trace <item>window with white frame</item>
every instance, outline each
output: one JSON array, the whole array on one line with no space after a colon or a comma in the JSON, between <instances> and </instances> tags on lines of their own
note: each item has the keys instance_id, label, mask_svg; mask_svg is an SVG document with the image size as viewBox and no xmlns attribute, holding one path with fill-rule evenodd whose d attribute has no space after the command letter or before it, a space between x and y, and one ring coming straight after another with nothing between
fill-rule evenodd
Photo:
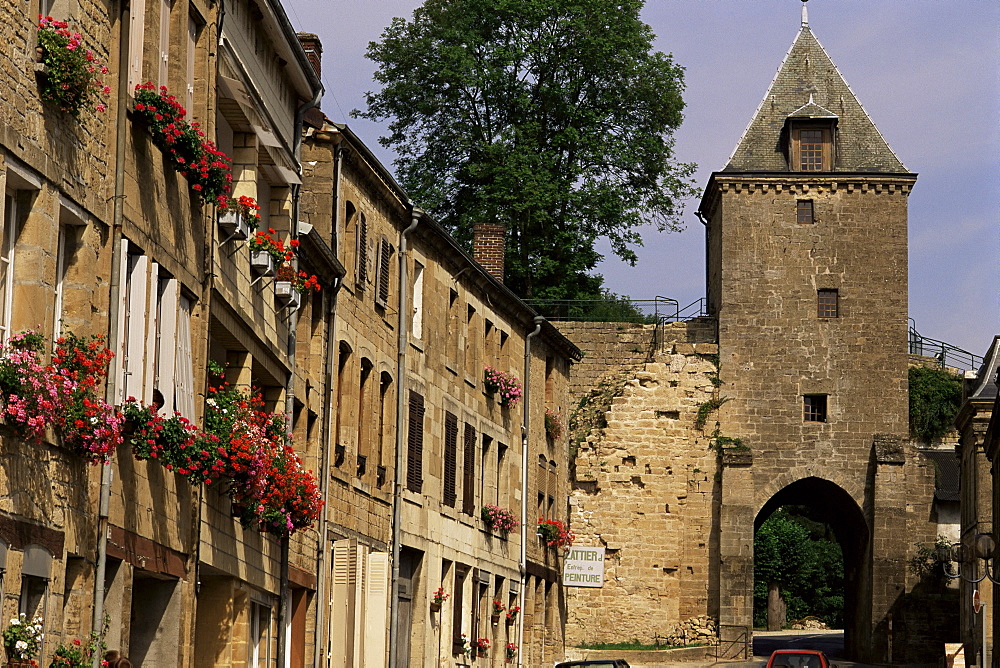
<instances>
[{"instance_id":1,"label":"window with white frame","mask_svg":"<svg viewBox=\"0 0 1000 668\"><path fill-rule=\"evenodd\" d=\"M249 625L250 636L249 641L249 667L254 668L268 668L271 664L271 631L272 607L256 601L251 601Z\"/></svg>"},{"instance_id":2,"label":"window with white frame","mask_svg":"<svg viewBox=\"0 0 1000 668\"><path fill-rule=\"evenodd\" d=\"M18 201L13 191L4 194L3 224L0 233L2 237L0 248L0 340L5 341L10 336L15 250L16 241L19 230Z\"/></svg>"}]
</instances>

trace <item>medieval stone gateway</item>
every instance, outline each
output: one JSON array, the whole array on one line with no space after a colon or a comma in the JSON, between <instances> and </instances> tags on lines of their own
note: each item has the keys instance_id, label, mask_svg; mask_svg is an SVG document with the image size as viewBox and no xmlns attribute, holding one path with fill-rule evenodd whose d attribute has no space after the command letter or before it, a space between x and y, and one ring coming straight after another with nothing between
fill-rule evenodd
<instances>
[{"instance_id":1,"label":"medieval stone gateway","mask_svg":"<svg viewBox=\"0 0 1000 668\"><path fill-rule=\"evenodd\" d=\"M579 368L581 413L571 511L578 544L606 547L605 587L569 590L568 643L665 638L683 621L707 614L718 621L723 639L753 631L753 532L775 510L790 503L814 507L834 530L845 556L845 641L848 658L870 662L920 662L939 655L945 630L918 596L919 577L906 567L917 542L934 543L932 466L907 440L907 198L916 180L890 149L805 21L753 119L724 168L711 176L698 209L707 233L708 319L666 326L657 340L654 326L570 323L562 330L588 354ZM630 342L645 335L654 346ZM603 383L588 382L606 371Z\"/></svg>"}]
</instances>

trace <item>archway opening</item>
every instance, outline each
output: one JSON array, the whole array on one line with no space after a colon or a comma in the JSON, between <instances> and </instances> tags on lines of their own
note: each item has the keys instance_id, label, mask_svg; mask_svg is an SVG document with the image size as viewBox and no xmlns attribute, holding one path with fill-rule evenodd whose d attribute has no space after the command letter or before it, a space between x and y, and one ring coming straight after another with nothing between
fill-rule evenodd
<instances>
[{"instance_id":1,"label":"archway opening","mask_svg":"<svg viewBox=\"0 0 1000 668\"><path fill-rule=\"evenodd\" d=\"M755 557L754 623L757 628L768 628L768 614L770 609L772 628L783 619L787 622L804 617L817 617L833 628L844 628L845 649L850 654L858 641L858 632L866 627L866 613L863 603L868 597L861 592L870 586L863 566L869 541L869 529L860 508L847 492L830 481L814 476L796 481L776 493L759 511L754 522Z\"/></svg>"}]
</instances>

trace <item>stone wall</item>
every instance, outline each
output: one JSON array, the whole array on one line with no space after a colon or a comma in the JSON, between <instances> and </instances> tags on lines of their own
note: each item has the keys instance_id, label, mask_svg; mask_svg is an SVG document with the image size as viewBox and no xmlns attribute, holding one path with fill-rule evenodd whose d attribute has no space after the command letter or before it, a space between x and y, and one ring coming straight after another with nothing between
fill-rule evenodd
<instances>
[{"instance_id":1,"label":"stone wall","mask_svg":"<svg viewBox=\"0 0 1000 668\"><path fill-rule=\"evenodd\" d=\"M710 554L713 532L713 507L717 492L717 456L705 431L694 426L700 405L715 396L713 356L717 349L714 343L678 343L633 371L624 370L620 395L613 397L602 428L595 425L580 447L575 464L574 487L570 501L576 545L606 547L604 588L568 588L567 643L610 642L635 639L649 643L672 634L679 623L696 616L715 613L710 608Z\"/></svg>"}]
</instances>

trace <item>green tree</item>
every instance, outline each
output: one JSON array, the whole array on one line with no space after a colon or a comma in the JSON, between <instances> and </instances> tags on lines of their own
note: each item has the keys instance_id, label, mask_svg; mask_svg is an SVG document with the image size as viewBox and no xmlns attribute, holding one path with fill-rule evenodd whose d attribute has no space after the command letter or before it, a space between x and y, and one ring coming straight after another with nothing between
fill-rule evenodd
<instances>
[{"instance_id":1,"label":"green tree","mask_svg":"<svg viewBox=\"0 0 1000 668\"><path fill-rule=\"evenodd\" d=\"M754 539L754 622L757 627L766 624L769 582L776 582L787 609L789 619L798 619L811 615L819 617L831 626L838 627L843 624L843 558L840 546L827 525L809 518L809 509L800 507L784 507L772 514L758 529Z\"/></svg>"},{"instance_id":2,"label":"green tree","mask_svg":"<svg viewBox=\"0 0 1000 668\"><path fill-rule=\"evenodd\" d=\"M615 254L634 264L639 225L654 223L662 230L678 230L682 199L691 195L693 166L674 161L672 134L682 121L683 68L652 48L652 31L639 18L643 0L426 0L409 21L398 17L368 49L367 56L379 66L375 78L382 90L367 93L367 109L353 114L377 121L390 120L389 134L379 140L396 151L400 180L410 195L466 244L471 242L473 223L502 223L507 231L506 283L521 296L548 299L590 298L600 294L601 277L588 274L602 257L593 247L598 238L608 239Z\"/></svg>"},{"instance_id":3,"label":"green tree","mask_svg":"<svg viewBox=\"0 0 1000 668\"><path fill-rule=\"evenodd\" d=\"M952 426L962 400L962 385L958 377L952 373L942 369L918 367L909 367L909 422L911 435L925 441L929 441L944 435Z\"/></svg>"}]
</instances>

